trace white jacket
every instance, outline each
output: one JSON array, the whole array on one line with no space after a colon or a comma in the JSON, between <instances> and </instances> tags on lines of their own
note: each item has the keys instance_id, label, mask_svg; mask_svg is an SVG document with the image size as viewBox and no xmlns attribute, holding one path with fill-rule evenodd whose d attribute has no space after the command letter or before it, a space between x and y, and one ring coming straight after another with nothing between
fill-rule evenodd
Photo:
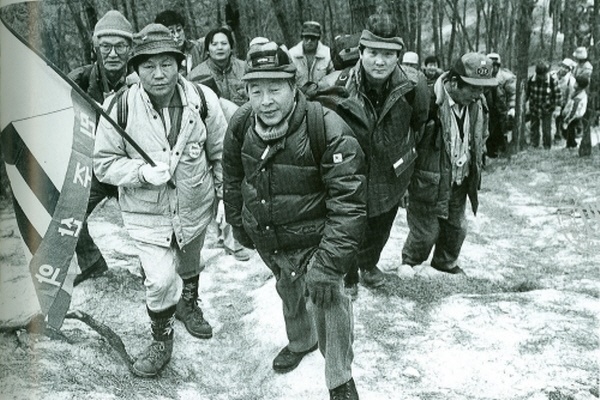
<instances>
[{"instance_id":1,"label":"white jacket","mask_svg":"<svg viewBox=\"0 0 600 400\"><path fill-rule=\"evenodd\" d=\"M204 124L199 111L202 106L201 98L192 83L180 77L177 86L183 105L181 128L175 145L170 149L163 123L158 113L153 107L147 94L139 83L132 86L127 93L128 110L126 131L154 161L168 164L176 188L170 188L166 184L158 187L140 181L139 168L146 163L135 149L117 133L115 129L105 119L101 119L98 126L94 152L94 169L99 180L119 187L119 201L124 223L131 237L139 241L169 247L174 234L179 246L184 246L204 231L212 219L216 198L222 198L222 146L227 123L216 94L205 86L200 85L206 98L208 113ZM114 107L110 115L115 121L118 107ZM112 97L106 100L105 106L109 105Z\"/></svg>"}]
</instances>

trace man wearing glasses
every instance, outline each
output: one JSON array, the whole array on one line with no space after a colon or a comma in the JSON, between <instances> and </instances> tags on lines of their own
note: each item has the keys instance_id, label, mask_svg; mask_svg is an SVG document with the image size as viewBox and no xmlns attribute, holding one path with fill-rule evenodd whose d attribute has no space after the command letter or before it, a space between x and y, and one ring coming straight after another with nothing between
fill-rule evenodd
<instances>
[{"instance_id":1,"label":"man wearing glasses","mask_svg":"<svg viewBox=\"0 0 600 400\"><path fill-rule=\"evenodd\" d=\"M127 69L127 62L130 55L133 32L132 26L122 14L115 10L110 10L96 24L93 35L93 40L97 61L92 64L83 66L72 71L68 76L94 100L99 103L103 103L104 99L126 85ZM74 284L77 285L87 279L99 276L107 271L107 265L105 260L90 235L88 230L87 221L84 221L79 237L76 251L81 274L76 277ZM117 197L117 187L99 182L93 173L89 200L86 215L88 216L105 197Z\"/></svg>"},{"instance_id":2,"label":"man wearing glasses","mask_svg":"<svg viewBox=\"0 0 600 400\"><path fill-rule=\"evenodd\" d=\"M176 44L180 51L184 53L185 57L181 64L180 73L185 77L189 74L192 69L204 61L205 56L204 51L204 39L196 41L187 39L185 31L185 20L183 16L177 12L172 10L166 10L157 14L154 22L166 26L170 31Z\"/></svg>"},{"instance_id":3,"label":"man wearing glasses","mask_svg":"<svg viewBox=\"0 0 600 400\"><path fill-rule=\"evenodd\" d=\"M329 47L320 42L321 32L321 25L315 21L307 21L303 23L301 33L302 41L288 51L297 70L296 75L296 84L298 88L301 88L309 82L318 83L320 79L334 70Z\"/></svg>"}]
</instances>

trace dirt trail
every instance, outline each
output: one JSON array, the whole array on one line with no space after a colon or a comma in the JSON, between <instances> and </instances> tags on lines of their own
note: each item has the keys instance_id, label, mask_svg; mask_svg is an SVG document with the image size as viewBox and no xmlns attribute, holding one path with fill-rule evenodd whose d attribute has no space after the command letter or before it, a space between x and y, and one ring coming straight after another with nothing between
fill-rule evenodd
<instances>
[{"instance_id":1,"label":"dirt trail","mask_svg":"<svg viewBox=\"0 0 600 400\"><path fill-rule=\"evenodd\" d=\"M484 175L479 215L469 218L470 230L460 259L467 278L457 278L436 274L424 266L412 280L391 276L387 285L375 291L361 287L355 305L355 377L362 400L411 399L585 400L598 398L600 259L600 219L585 214L600 204L600 154L584 159L562 148L549 151L530 151L508 160L492 160ZM250 262L237 262L215 246L215 237L210 234L204 255L208 266L201 279L202 306L215 331L213 340L197 340L188 335L180 321L176 323L176 340L173 358L159 380L136 379L104 339L78 320L66 320L61 331L69 341L54 340L20 331L0 334L0 398L21 399L215 399L327 399L323 373L324 362L318 351L308 356L295 371L284 375L273 374L270 361L286 343L280 302L274 290L274 279L255 253ZM90 230L109 261L110 271L104 276L76 287L71 308L82 310L111 327L122 339L129 353L135 358L150 337L138 264L126 232L122 229L116 203L110 200L92 217ZM5 206L0 213L1 317L28 310L22 294L28 291L12 211ZM407 233L405 213L401 210L380 263L385 267L399 262L401 247Z\"/></svg>"}]
</instances>

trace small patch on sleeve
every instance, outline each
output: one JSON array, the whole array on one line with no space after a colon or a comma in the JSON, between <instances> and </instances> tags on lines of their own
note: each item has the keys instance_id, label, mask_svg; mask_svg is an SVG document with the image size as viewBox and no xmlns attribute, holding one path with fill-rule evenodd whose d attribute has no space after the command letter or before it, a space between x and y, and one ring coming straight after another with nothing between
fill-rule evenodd
<instances>
[{"instance_id":1,"label":"small patch on sleeve","mask_svg":"<svg viewBox=\"0 0 600 400\"><path fill-rule=\"evenodd\" d=\"M338 163L342 163L343 161L343 155L340 153L335 153L333 156L333 162L337 164Z\"/></svg>"}]
</instances>

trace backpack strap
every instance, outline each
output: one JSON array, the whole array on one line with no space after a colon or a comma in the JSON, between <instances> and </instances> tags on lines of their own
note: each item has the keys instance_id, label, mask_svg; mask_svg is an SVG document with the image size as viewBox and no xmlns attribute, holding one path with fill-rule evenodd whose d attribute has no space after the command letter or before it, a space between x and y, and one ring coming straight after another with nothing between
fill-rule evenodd
<instances>
[{"instance_id":1,"label":"backpack strap","mask_svg":"<svg viewBox=\"0 0 600 400\"><path fill-rule=\"evenodd\" d=\"M206 98L203 89L197 84L192 85L195 87L200 98L202 103L200 114L202 121L205 123L208 112Z\"/></svg>"},{"instance_id":2,"label":"backpack strap","mask_svg":"<svg viewBox=\"0 0 600 400\"><path fill-rule=\"evenodd\" d=\"M327 145L325 133L323 106L319 103L315 102L307 102L307 126L309 141L313 157L319 166L325 150Z\"/></svg>"},{"instance_id":3,"label":"backpack strap","mask_svg":"<svg viewBox=\"0 0 600 400\"><path fill-rule=\"evenodd\" d=\"M117 122L120 127L125 130L127 123L128 108L127 99L128 87L124 86L116 92L111 101L106 111L109 115L115 105L117 106Z\"/></svg>"}]
</instances>

